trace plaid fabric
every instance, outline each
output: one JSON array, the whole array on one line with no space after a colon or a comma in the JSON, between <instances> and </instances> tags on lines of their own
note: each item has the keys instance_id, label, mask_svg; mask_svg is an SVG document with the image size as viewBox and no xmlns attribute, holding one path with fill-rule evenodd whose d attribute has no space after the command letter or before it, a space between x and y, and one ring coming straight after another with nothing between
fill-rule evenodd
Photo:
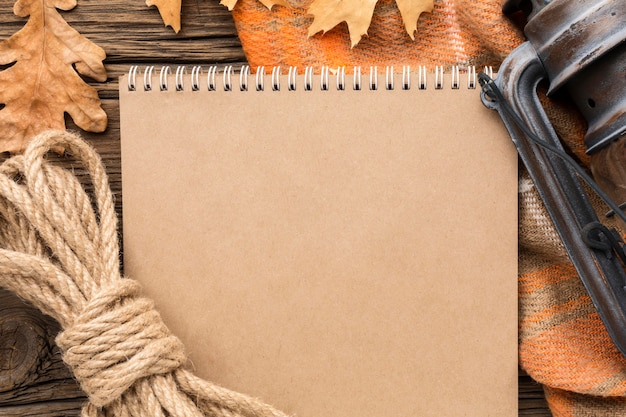
<instances>
[{"instance_id":1,"label":"plaid fabric","mask_svg":"<svg viewBox=\"0 0 626 417\"><path fill-rule=\"evenodd\" d=\"M351 49L348 28L343 24L324 34L320 33L309 38L308 28L313 19L306 12L312 0L290 0L291 8L275 6L271 12L257 0L240 0L233 11L236 27L249 63L253 68L259 66L295 66L299 68L310 66L318 68L325 64L332 68L340 66L399 65L441 65L445 66L471 64L479 66L498 64L506 54L523 40L521 33L508 20L501 16L499 4L487 1L475 2L468 0L446 0L436 1L433 13L422 14L414 41L411 40L404 28L399 11L393 0L379 0L368 33L357 46Z\"/></svg>"},{"instance_id":2,"label":"plaid fabric","mask_svg":"<svg viewBox=\"0 0 626 417\"><path fill-rule=\"evenodd\" d=\"M521 173L519 187L520 250L519 263L519 346L520 364L533 378L544 385L547 400L554 417L581 417L626 416L626 361L613 345L564 250L559 238L527 173ZM290 0L291 8L275 6L270 12L257 0L240 0L232 14L249 63L253 68L259 66L336 67L340 66L399 65L425 65L431 69L435 65L491 65L497 68L504 57L524 40L521 31L500 13L502 0L435 0L434 13L421 15L414 42L406 33L397 7L392 0L379 0L368 34L357 46L351 48L347 27L343 24L326 33L308 37L307 32L312 19L306 12L311 0ZM586 126L567 105L546 99L540 91L548 115L565 144L584 166L590 163L582 139Z\"/></svg>"}]
</instances>

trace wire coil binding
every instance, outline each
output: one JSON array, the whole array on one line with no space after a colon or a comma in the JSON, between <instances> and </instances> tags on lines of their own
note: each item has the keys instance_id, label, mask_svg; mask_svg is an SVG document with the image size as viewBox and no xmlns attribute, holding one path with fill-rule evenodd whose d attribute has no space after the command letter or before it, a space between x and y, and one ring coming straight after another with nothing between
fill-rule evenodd
<instances>
[{"instance_id":1,"label":"wire coil binding","mask_svg":"<svg viewBox=\"0 0 626 417\"><path fill-rule=\"evenodd\" d=\"M239 79L240 91L248 91L248 78L250 75L250 67L247 65L243 65L239 75L240 77Z\"/></svg>"},{"instance_id":2,"label":"wire coil binding","mask_svg":"<svg viewBox=\"0 0 626 417\"><path fill-rule=\"evenodd\" d=\"M321 72L320 89L323 91L327 91L329 88L329 67L327 66L323 66L321 70ZM311 77L313 73L312 69L310 72Z\"/></svg>"},{"instance_id":3,"label":"wire coil binding","mask_svg":"<svg viewBox=\"0 0 626 417\"><path fill-rule=\"evenodd\" d=\"M280 85L281 67L276 66L272 68L271 83L273 92L274 91L279 91L280 89Z\"/></svg>"},{"instance_id":4,"label":"wire coil binding","mask_svg":"<svg viewBox=\"0 0 626 417\"><path fill-rule=\"evenodd\" d=\"M296 67L291 67L289 68L288 79L288 87L289 91L295 91L297 87L296 82L298 74L297 69Z\"/></svg>"},{"instance_id":5,"label":"wire coil binding","mask_svg":"<svg viewBox=\"0 0 626 417\"><path fill-rule=\"evenodd\" d=\"M418 88L421 90L425 90L427 85L427 71L425 66L419 66L418 69Z\"/></svg>"},{"instance_id":6,"label":"wire coil binding","mask_svg":"<svg viewBox=\"0 0 626 417\"><path fill-rule=\"evenodd\" d=\"M255 82L256 87L256 91L264 91L265 66L260 66L262 67L259 67L256 73L256 84Z\"/></svg>"},{"instance_id":7,"label":"wire coil binding","mask_svg":"<svg viewBox=\"0 0 626 417\"><path fill-rule=\"evenodd\" d=\"M199 91L200 89L200 79L199 79L201 72L201 66L195 66L192 68L191 75L191 79L192 91Z\"/></svg>"},{"instance_id":8,"label":"wire coil binding","mask_svg":"<svg viewBox=\"0 0 626 417\"><path fill-rule=\"evenodd\" d=\"M296 91L301 83L304 91L311 91L317 88L322 91L330 90L333 84L336 91L344 91L351 83L353 91L363 90L363 72L360 66L353 67L351 74L347 74L346 67L330 68L326 66L321 67L317 76L314 68L310 66L306 67L301 77L297 67L289 67L287 74L283 76L281 67L275 66L271 70L270 79L271 91L280 91L286 86L286 91ZM174 85L173 91L218 91L235 91L233 76L235 70L231 64L220 69L216 66L210 66L205 70L200 66L193 66L188 76L186 66L177 66L173 73L170 66L164 65L158 72L158 87L160 91L170 91L170 84ZM462 88L477 89L477 76L475 67L469 66L462 70L459 66L452 66L447 69L442 66L436 66L433 71L434 81L432 88L439 90L446 88L457 90ZM416 78L416 88L421 91L428 88L428 71L426 66L418 66L416 71L405 65L397 75L393 66L385 66L384 90L393 90L397 88L403 90L410 90L415 87L412 78ZM259 66L253 76L249 66L244 64L238 72L239 77L238 84L238 91L249 91L251 80L254 84L254 91L264 91L267 76L265 66ZM156 71L154 66L147 66L143 71L143 91L152 91ZM129 91L138 91L138 80L139 66L131 66L128 73L127 87ZM379 89L378 66L370 66L366 88L373 91ZM483 71L492 78L494 70L490 67L485 67ZM466 75L465 86L462 86L461 77L463 71ZM216 78L221 72L221 83ZM346 82L351 76L352 82ZM448 71L449 77L444 76ZM315 86L315 81L320 84ZM334 83L330 81L334 77Z\"/></svg>"}]
</instances>

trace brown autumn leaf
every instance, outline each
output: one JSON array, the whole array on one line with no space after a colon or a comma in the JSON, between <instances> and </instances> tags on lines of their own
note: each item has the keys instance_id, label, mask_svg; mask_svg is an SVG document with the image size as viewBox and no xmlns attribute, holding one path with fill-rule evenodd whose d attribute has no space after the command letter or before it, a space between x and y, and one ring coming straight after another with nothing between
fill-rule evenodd
<instances>
[{"instance_id":1,"label":"brown autumn leaf","mask_svg":"<svg viewBox=\"0 0 626 417\"><path fill-rule=\"evenodd\" d=\"M151 6L156 6L160 14L165 26L171 26L175 33L179 33L181 26L181 19L180 17L182 0L146 0L146 5L150 7Z\"/></svg>"},{"instance_id":2,"label":"brown autumn leaf","mask_svg":"<svg viewBox=\"0 0 626 417\"><path fill-rule=\"evenodd\" d=\"M432 12L434 8L434 0L395 0L401 14L405 28L412 40L415 39L414 35L417 30L417 22L420 16L424 12Z\"/></svg>"},{"instance_id":3,"label":"brown autumn leaf","mask_svg":"<svg viewBox=\"0 0 626 417\"><path fill-rule=\"evenodd\" d=\"M358 44L363 35L366 35L373 15L374 9L378 0L315 0L307 11L315 17L307 33L311 36L321 31L326 32L342 22L346 21L350 33L351 45L353 47ZM414 39L414 33L417 29L417 21L422 12L432 12L434 5L434 0L395 0L400 11L406 30L411 38Z\"/></svg>"},{"instance_id":4,"label":"brown autumn leaf","mask_svg":"<svg viewBox=\"0 0 626 417\"><path fill-rule=\"evenodd\" d=\"M289 4L284 0L259 0L264 6L271 10L274 5L289 7ZM238 0L220 0L220 4L226 6L230 12L231 11L232 11L236 4Z\"/></svg>"},{"instance_id":5,"label":"brown autumn leaf","mask_svg":"<svg viewBox=\"0 0 626 417\"><path fill-rule=\"evenodd\" d=\"M97 91L82 80L79 73L98 81L105 81L107 77L103 63L105 52L68 25L56 9L70 10L76 6L76 0L16 0L13 11L19 17L30 17L24 27L9 38L0 43L0 65L11 65L0 73L0 103L5 106L0 109L0 151L19 152L24 149L28 140L40 132L50 129L65 129L65 112L69 114L77 125L86 131L101 132L107 127L107 117L101 106Z\"/></svg>"},{"instance_id":6,"label":"brown autumn leaf","mask_svg":"<svg viewBox=\"0 0 626 417\"><path fill-rule=\"evenodd\" d=\"M146 6L156 6L166 27L167 26L171 26L175 33L179 33L181 26L181 19L180 17L182 0L146 0ZM266 7L271 10L274 5L289 6L286 0L258 0ZM238 0L221 0L219 4L226 6L230 12L232 11Z\"/></svg>"}]
</instances>

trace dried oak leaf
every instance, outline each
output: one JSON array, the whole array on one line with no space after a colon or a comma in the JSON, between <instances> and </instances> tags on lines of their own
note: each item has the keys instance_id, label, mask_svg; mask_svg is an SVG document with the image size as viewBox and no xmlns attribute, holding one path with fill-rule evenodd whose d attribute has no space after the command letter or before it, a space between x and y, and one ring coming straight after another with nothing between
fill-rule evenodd
<instances>
[{"instance_id":1,"label":"dried oak leaf","mask_svg":"<svg viewBox=\"0 0 626 417\"><path fill-rule=\"evenodd\" d=\"M351 45L353 47L358 44L363 35L366 35L373 15L374 9L378 0L314 0L307 12L313 15L314 19L307 33L311 36L321 31L326 32L342 22L346 21L350 33ZM431 12L434 7L434 0L395 0L400 11L406 30L411 38L414 39L414 33L417 29L417 21L422 12Z\"/></svg>"},{"instance_id":2,"label":"dried oak leaf","mask_svg":"<svg viewBox=\"0 0 626 417\"><path fill-rule=\"evenodd\" d=\"M76 0L18 0L14 5L14 13L19 17L30 17L24 27L9 38L0 43L0 65L12 65L0 72L0 103L5 106L0 109L0 151L19 152L23 150L28 140L40 132L50 129L65 129L65 111L72 117L77 126L87 131L100 132L106 128L107 117L101 106L97 91L82 80L79 73L98 81L106 81L106 71L102 62L106 53L69 26L56 9L70 10L76 6Z\"/></svg>"},{"instance_id":3,"label":"dried oak leaf","mask_svg":"<svg viewBox=\"0 0 626 417\"><path fill-rule=\"evenodd\" d=\"M160 14L165 26L171 26L175 33L179 33L181 26L181 16L180 18L182 0L146 0L146 5L150 7L151 6L156 6Z\"/></svg>"}]
</instances>

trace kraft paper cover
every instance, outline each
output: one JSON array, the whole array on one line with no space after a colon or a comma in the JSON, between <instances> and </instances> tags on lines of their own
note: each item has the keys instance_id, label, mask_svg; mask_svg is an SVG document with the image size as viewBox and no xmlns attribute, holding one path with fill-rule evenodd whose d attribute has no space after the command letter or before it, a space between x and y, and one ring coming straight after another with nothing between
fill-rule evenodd
<instances>
[{"instance_id":1,"label":"kraft paper cover","mask_svg":"<svg viewBox=\"0 0 626 417\"><path fill-rule=\"evenodd\" d=\"M172 331L182 339L198 376L259 398L299 417L517 416L517 156L498 115L481 104L479 90L419 88L370 91L353 91L349 82L345 91L313 89L305 92L300 78L295 91L287 91L284 77L281 90L247 91L200 90L128 91L126 77L120 81L123 194L124 263L126 276L139 280Z\"/></svg>"}]
</instances>

